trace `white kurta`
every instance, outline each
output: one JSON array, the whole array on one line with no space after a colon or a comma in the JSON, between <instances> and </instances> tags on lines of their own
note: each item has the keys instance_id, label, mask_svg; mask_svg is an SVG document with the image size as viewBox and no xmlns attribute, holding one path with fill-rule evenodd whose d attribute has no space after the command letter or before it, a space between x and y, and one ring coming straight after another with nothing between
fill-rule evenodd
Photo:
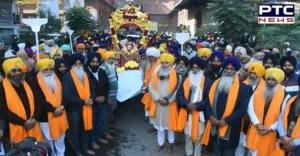
<instances>
[{"instance_id":1,"label":"white kurta","mask_svg":"<svg viewBox=\"0 0 300 156\"><path fill-rule=\"evenodd\" d=\"M154 127L158 130L164 130L168 129L169 119L169 115L170 105L166 106L161 106L161 105L156 103L156 112L154 117L150 117L150 123L154 125ZM169 95L170 94L168 90L169 90L169 80L158 80L158 89L156 92L153 88L153 78L150 82L149 89L149 91L154 101L158 100L159 98L163 98ZM172 103L175 100L176 96L176 90L175 92L168 102Z\"/></svg>"}]
</instances>

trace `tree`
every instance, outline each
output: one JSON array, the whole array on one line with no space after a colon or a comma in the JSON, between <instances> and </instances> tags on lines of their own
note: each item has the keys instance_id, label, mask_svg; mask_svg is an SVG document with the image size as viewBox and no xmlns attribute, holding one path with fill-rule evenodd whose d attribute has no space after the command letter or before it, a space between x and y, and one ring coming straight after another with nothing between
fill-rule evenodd
<instances>
[{"instance_id":1,"label":"tree","mask_svg":"<svg viewBox=\"0 0 300 156\"><path fill-rule=\"evenodd\" d=\"M176 28L177 30L177 32L182 33L190 33L190 28L191 27L181 24Z\"/></svg>"},{"instance_id":2,"label":"tree","mask_svg":"<svg viewBox=\"0 0 300 156\"><path fill-rule=\"evenodd\" d=\"M68 21L67 26L71 28L77 36L85 33L91 33L95 30L93 30L93 26L95 22L96 21L92 20L91 15L87 9L83 7L75 7L65 11L66 22L67 21Z\"/></svg>"},{"instance_id":3,"label":"tree","mask_svg":"<svg viewBox=\"0 0 300 156\"><path fill-rule=\"evenodd\" d=\"M295 24L279 25L280 24L274 25L266 25L259 30L258 33L258 39L259 41L256 47L259 48L270 48L275 47L280 48L283 44L283 43L287 41L291 43L296 43L295 46L297 46L299 46L295 48L300 48L300 46L298 45L300 40L300 17L299 15L296 19L295 17Z\"/></svg>"},{"instance_id":4,"label":"tree","mask_svg":"<svg viewBox=\"0 0 300 156\"><path fill-rule=\"evenodd\" d=\"M224 0L213 0L213 2L212 3L208 3L208 9L214 10L210 13L210 16L214 18L218 24L218 30L223 34L226 39L235 39L240 40L244 33L247 32L256 32L257 24L257 20L255 13L257 12L257 8L254 1L238 0L230 0L232 1Z\"/></svg>"}]
</instances>

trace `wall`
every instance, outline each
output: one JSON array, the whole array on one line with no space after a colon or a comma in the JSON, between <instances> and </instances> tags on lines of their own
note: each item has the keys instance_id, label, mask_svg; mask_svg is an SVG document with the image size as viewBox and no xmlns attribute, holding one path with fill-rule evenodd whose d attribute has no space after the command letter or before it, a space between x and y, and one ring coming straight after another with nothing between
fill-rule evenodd
<instances>
[{"instance_id":1,"label":"wall","mask_svg":"<svg viewBox=\"0 0 300 156\"><path fill-rule=\"evenodd\" d=\"M98 20L100 23L99 27L101 30L108 29L109 27L109 25L108 20L112 12L113 13L115 11L116 7L116 2L115 0L111 0L108 4L108 0L86 0L85 2L86 6L92 15L94 19Z\"/></svg>"},{"instance_id":2,"label":"wall","mask_svg":"<svg viewBox=\"0 0 300 156\"><path fill-rule=\"evenodd\" d=\"M6 44L10 44L11 35L18 34L18 25L13 23L13 13L15 13L17 12L17 8L15 4L14 5L13 0L2 0L0 3L0 10L1 8L0 17L0 42L4 42Z\"/></svg>"}]
</instances>

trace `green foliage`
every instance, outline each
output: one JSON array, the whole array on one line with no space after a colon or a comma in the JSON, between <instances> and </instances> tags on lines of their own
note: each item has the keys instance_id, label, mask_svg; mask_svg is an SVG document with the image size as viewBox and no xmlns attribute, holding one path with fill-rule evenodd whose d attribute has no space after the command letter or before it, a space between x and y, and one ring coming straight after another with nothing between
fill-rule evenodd
<instances>
[{"instance_id":1,"label":"green foliage","mask_svg":"<svg viewBox=\"0 0 300 156\"><path fill-rule=\"evenodd\" d=\"M182 33L190 33L190 27L182 24L181 24L176 28L177 32Z\"/></svg>"},{"instance_id":2,"label":"green foliage","mask_svg":"<svg viewBox=\"0 0 300 156\"><path fill-rule=\"evenodd\" d=\"M276 47L280 48L283 44L283 43L287 41L291 43L297 43L293 45L297 47L295 48L300 48L299 46L300 38L300 16L298 16L298 20L296 17L295 22L295 24L279 25L280 24L274 25L266 25L259 30L258 33L258 39L259 41L257 45L255 46L258 48L272 47Z\"/></svg>"},{"instance_id":3,"label":"green foliage","mask_svg":"<svg viewBox=\"0 0 300 156\"><path fill-rule=\"evenodd\" d=\"M196 30L195 36L202 36L206 34L208 32L218 32L218 26L213 24L209 24L207 25L203 25L199 28Z\"/></svg>"},{"instance_id":4,"label":"green foliage","mask_svg":"<svg viewBox=\"0 0 300 156\"><path fill-rule=\"evenodd\" d=\"M230 39L240 39L245 32L255 32L257 27L257 20L256 16L257 8L254 1L238 0L230 0L232 1L224 0L213 0L213 2L212 3L208 3L208 9L214 10L210 13L210 16L214 18L218 24L218 30L223 34L225 38Z\"/></svg>"},{"instance_id":5,"label":"green foliage","mask_svg":"<svg viewBox=\"0 0 300 156\"><path fill-rule=\"evenodd\" d=\"M93 26L95 22L95 21L91 19L91 15L87 9L83 7L75 7L65 11L65 17L67 22L68 20L67 26L74 30L75 35L80 35L86 33L94 33Z\"/></svg>"}]
</instances>

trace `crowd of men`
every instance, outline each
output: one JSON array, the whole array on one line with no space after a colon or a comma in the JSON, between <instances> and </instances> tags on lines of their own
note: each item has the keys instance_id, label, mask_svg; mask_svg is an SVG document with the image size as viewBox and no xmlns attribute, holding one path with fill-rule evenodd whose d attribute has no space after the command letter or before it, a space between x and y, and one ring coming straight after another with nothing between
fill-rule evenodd
<instances>
[{"instance_id":1,"label":"crowd of men","mask_svg":"<svg viewBox=\"0 0 300 156\"><path fill-rule=\"evenodd\" d=\"M250 53L244 47L238 46L232 51L232 47L228 47L223 51L213 51L208 48L200 48L196 51L192 51L189 43L186 49L176 60L171 54L161 53L157 48L147 48L148 61L145 72L144 87L145 93L142 100L147 117L157 132L157 141L158 145L155 151L160 151L167 145L167 151L172 154L176 133L185 133L185 151L187 156L201 156L202 146L212 147L211 154L216 156L249 155L253 156L290 155L298 155L300 151L300 122L299 118L300 108L299 87L300 83L297 71L297 51L291 52L287 55L278 55L278 49ZM167 139L164 138L167 131ZM164 141L168 139L168 144Z\"/></svg>"},{"instance_id":2,"label":"crowd of men","mask_svg":"<svg viewBox=\"0 0 300 156\"><path fill-rule=\"evenodd\" d=\"M212 147L212 154L218 156L236 155L241 156L245 154L262 156L277 155L296 155L300 153L300 116L299 77L296 71L298 65L296 57L299 52L280 55L278 49L266 50L259 52L248 51L243 47L239 46L233 47L229 45L223 50L214 50L204 47L197 49L195 45L188 43L184 49L177 58L173 55L150 45L142 54L141 69L144 73L143 97L141 101L144 106L146 116L157 133L157 145L155 152L161 151L166 145L168 153L172 153L176 134L185 134L185 151L188 156L199 156L202 152L202 146ZM6 59L2 64L4 74L0 87L0 137L8 137L9 144L17 144L27 137L35 137L37 141L46 141L52 149L51 155L65 155L65 142L70 143L75 155L79 156L84 154L95 155L95 151L100 149L101 144L107 144L115 138L110 134L116 131L112 126L117 105L118 80L115 63L116 52L104 50L94 46L88 47L83 43L77 43L74 54L70 53L71 46L65 45L61 47L53 46L48 54L41 52L38 61L35 53L26 48L17 52L15 56ZM146 62L143 67L142 61Z\"/></svg>"},{"instance_id":3,"label":"crowd of men","mask_svg":"<svg viewBox=\"0 0 300 156\"><path fill-rule=\"evenodd\" d=\"M115 138L111 134L116 130L111 126L114 114L117 106L116 95L118 88L116 69L114 65L115 52L109 51L102 55L92 52L86 53L86 48L83 43L79 43L76 46L77 53L66 56L62 53L70 53L70 46L65 52L63 48L53 47L49 55L44 53L40 53L40 59L36 60L26 52L22 50L17 52L17 56L4 60L2 67L5 74L0 86L1 94L0 102L1 120L1 137L8 137L8 144L17 144L27 137L34 137L38 141L45 141L50 145L52 155L65 156L65 137L76 155L88 154L95 155L95 151L100 149L100 144L107 144Z\"/></svg>"}]
</instances>

